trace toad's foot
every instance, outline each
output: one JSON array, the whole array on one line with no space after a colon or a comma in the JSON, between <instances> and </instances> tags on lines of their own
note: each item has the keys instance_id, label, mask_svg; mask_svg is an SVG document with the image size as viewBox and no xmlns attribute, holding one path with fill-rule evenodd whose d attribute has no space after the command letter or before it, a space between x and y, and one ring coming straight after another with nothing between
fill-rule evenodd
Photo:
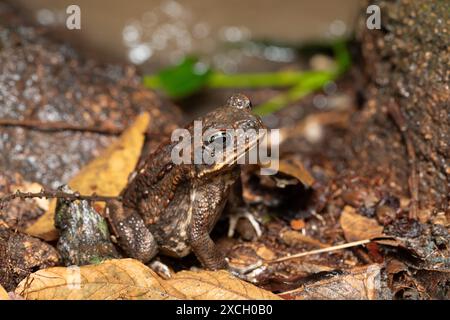
<instances>
[{"instance_id":1,"label":"toad's foot","mask_svg":"<svg viewBox=\"0 0 450 320\"><path fill-rule=\"evenodd\" d=\"M261 230L260 224L255 217L250 211L248 208L240 208L235 211L236 212L230 214L229 217L229 222L228 237L233 237L238 223L239 219L243 218L248 220L253 228L253 229L256 234L257 238L261 237L262 233L262 228Z\"/></svg>"},{"instance_id":2,"label":"toad's foot","mask_svg":"<svg viewBox=\"0 0 450 320\"><path fill-rule=\"evenodd\" d=\"M231 264L229 260L227 258L228 266L229 264L228 270L231 274L241 279L249 282L256 283L257 281L257 276L266 269L262 260L260 260L255 263L250 265L240 266L235 265Z\"/></svg>"}]
</instances>

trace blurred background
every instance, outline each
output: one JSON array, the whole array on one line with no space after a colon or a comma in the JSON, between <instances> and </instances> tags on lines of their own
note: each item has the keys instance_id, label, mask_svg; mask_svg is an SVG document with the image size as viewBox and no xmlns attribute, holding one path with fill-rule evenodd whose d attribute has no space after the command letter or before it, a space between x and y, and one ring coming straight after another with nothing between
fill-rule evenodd
<instances>
[{"instance_id":1,"label":"blurred background","mask_svg":"<svg viewBox=\"0 0 450 320\"><path fill-rule=\"evenodd\" d=\"M340 1L326 0L286 0L282 1L268 0L232 0L228 1L212 0L190 0L186 1L164 0L135 0L131 1L107 0L92 1L86 0L73 1L69 0L16 0L14 2L25 8L31 18L41 25L55 27L59 36L92 51L108 60L127 60L139 66L144 70L178 62L184 55L194 53L208 58L215 67L227 72L232 72L244 69L261 69L254 62L249 66L245 58L249 56L282 63L291 62L294 58L293 52L284 46L296 45L309 41L328 40L334 37L346 35L352 31L359 8L360 0L344 0ZM71 4L78 4L81 8L82 29L78 31L68 31L65 27L66 16L65 9ZM238 50L229 44L241 43L249 40L269 42L272 46L247 45L244 50Z\"/></svg>"},{"instance_id":2,"label":"blurred background","mask_svg":"<svg viewBox=\"0 0 450 320\"><path fill-rule=\"evenodd\" d=\"M265 89L247 92L258 105L275 96L268 88L286 88L294 86L304 80L316 82L304 93L294 94L294 98L282 103L286 105L309 92L322 87L337 77L333 76L319 79L308 77L300 79L302 72L336 69L336 57L330 50L335 42L351 38L361 6L361 0L334 1L330 0L286 0L282 1L268 0L225 1L215 0L196 0L180 1L170 0L96 1L80 0L75 2L68 0L16 0L15 4L20 7L29 19L51 31L56 38L70 43L87 56L103 62L134 64L144 77L144 83L148 88L163 92L185 111L190 119L220 105L229 94L237 90ZM81 30L67 30L66 25L66 7L76 3L81 9ZM178 66L167 75L160 78L160 72ZM279 102L279 107L261 107L270 113L282 106ZM237 78L226 75L241 74ZM271 73L261 77L260 72Z\"/></svg>"}]
</instances>

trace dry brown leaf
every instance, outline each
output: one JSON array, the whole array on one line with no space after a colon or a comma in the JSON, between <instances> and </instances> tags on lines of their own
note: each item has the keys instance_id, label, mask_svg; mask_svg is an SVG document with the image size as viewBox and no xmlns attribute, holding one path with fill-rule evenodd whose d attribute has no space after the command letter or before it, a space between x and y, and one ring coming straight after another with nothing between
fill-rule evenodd
<instances>
[{"instance_id":1,"label":"dry brown leaf","mask_svg":"<svg viewBox=\"0 0 450 320\"><path fill-rule=\"evenodd\" d=\"M326 248L331 246L318 240L303 234L297 231L289 230L284 230L280 232L280 240L286 244L290 246L297 246L305 244L308 244L318 248Z\"/></svg>"},{"instance_id":2,"label":"dry brown leaf","mask_svg":"<svg viewBox=\"0 0 450 320\"><path fill-rule=\"evenodd\" d=\"M71 189L87 195L94 193L105 196L117 196L127 184L128 176L134 169L139 158L144 141L144 134L150 121L150 115L147 113L143 113L137 117L135 121L110 147L103 151L101 155L90 162L75 176L70 180L68 184ZM25 231L29 234L41 238L47 241L55 240L58 236L57 231L54 226L54 212L57 200L53 199L50 203L49 210ZM103 202L97 205L104 206Z\"/></svg>"},{"instance_id":3,"label":"dry brown leaf","mask_svg":"<svg viewBox=\"0 0 450 320\"><path fill-rule=\"evenodd\" d=\"M246 242L242 243L231 244L229 248L229 255L228 253L229 264L231 268L239 269L247 267L261 262L261 260L270 261L276 258L277 256L273 249L268 247L264 244L260 242Z\"/></svg>"},{"instance_id":4,"label":"dry brown leaf","mask_svg":"<svg viewBox=\"0 0 450 320\"><path fill-rule=\"evenodd\" d=\"M314 183L314 179L310 173L305 168L300 160L293 158L289 159L280 159L278 164L279 166L278 171L287 175L295 178L305 185L309 187Z\"/></svg>"},{"instance_id":5,"label":"dry brown leaf","mask_svg":"<svg viewBox=\"0 0 450 320\"><path fill-rule=\"evenodd\" d=\"M339 300L366 300L391 299L391 294L381 274L381 267L376 264L354 268L347 273L311 283L306 284L298 289L283 293L281 296L287 299L297 299L304 300L316 299Z\"/></svg>"},{"instance_id":6,"label":"dry brown leaf","mask_svg":"<svg viewBox=\"0 0 450 320\"><path fill-rule=\"evenodd\" d=\"M171 279L167 280L173 287L187 296L192 299L199 300L244 300L253 299L276 300L281 299L271 292L261 289L251 284L236 278L226 271L223 270L219 271L182 271L178 273Z\"/></svg>"},{"instance_id":7,"label":"dry brown leaf","mask_svg":"<svg viewBox=\"0 0 450 320\"><path fill-rule=\"evenodd\" d=\"M153 271L139 261L131 259L120 259L116 260L109 260L97 265L90 265L79 267L58 267L41 270L32 274L21 282L14 293L30 300L95 300L130 299L195 299L199 300L210 299L242 300L247 299L267 299L274 300L280 298L274 294L234 277L226 271L183 271L176 274L169 280L162 279Z\"/></svg>"},{"instance_id":8,"label":"dry brown leaf","mask_svg":"<svg viewBox=\"0 0 450 320\"><path fill-rule=\"evenodd\" d=\"M355 209L349 206L345 206L340 218L340 224L344 232L344 235L347 241L351 242L360 240L369 239L382 236L383 227L379 225L377 221L357 214Z\"/></svg>"},{"instance_id":9,"label":"dry brown leaf","mask_svg":"<svg viewBox=\"0 0 450 320\"><path fill-rule=\"evenodd\" d=\"M265 260L272 260L276 258L276 256L274 252L267 247L265 246L261 246L256 250L256 254L260 257Z\"/></svg>"},{"instance_id":10,"label":"dry brown leaf","mask_svg":"<svg viewBox=\"0 0 450 320\"><path fill-rule=\"evenodd\" d=\"M0 300L10 300L9 296L5 289L0 285Z\"/></svg>"},{"instance_id":11,"label":"dry brown leaf","mask_svg":"<svg viewBox=\"0 0 450 320\"><path fill-rule=\"evenodd\" d=\"M58 267L41 270L32 274L21 282L14 292L30 300L90 300L139 299L186 299L186 296L178 291L159 277L156 273L140 262L132 259L121 259L117 260L111 260L95 265L90 265L79 267Z\"/></svg>"}]
</instances>

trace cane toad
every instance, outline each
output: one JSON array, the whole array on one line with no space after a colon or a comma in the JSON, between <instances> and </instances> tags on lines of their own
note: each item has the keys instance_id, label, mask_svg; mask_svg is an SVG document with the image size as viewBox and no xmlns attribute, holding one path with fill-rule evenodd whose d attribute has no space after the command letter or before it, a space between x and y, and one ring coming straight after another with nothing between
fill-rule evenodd
<instances>
[{"instance_id":1,"label":"cane toad","mask_svg":"<svg viewBox=\"0 0 450 320\"><path fill-rule=\"evenodd\" d=\"M241 177L238 161L260 142L264 132L264 126L259 117L251 113L251 103L245 95L234 95L228 101L226 105L211 112L199 119L202 125L202 148L192 148L192 155L199 150L213 156L218 149L222 156L222 161L196 164L183 163L177 164L173 162L173 153L179 142L166 141L136 170L129 183L122 193L122 201L111 201L107 207L107 214L118 237L119 246L131 257L148 263L158 252L166 255L184 257L192 250L204 267L210 269L220 269L227 268L227 262L217 249L209 234L222 212L235 182ZM240 132L249 132L251 128L257 134L247 136L242 147L235 143L229 133L231 129ZM192 123L185 128L190 135L194 137L194 124Z\"/></svg>"}]
</instances>

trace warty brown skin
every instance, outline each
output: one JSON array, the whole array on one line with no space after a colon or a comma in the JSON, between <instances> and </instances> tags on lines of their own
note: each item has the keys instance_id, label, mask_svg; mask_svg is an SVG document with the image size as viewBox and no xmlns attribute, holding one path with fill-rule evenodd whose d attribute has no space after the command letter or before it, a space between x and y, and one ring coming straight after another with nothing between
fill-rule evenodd
<instances>
[{"instance_id":1,"label":"warty brown skin","mask_svg":"<svg viewBox=\"0 0 450 320\"><path fill-rule=\"evenodd\" d=\"M212 269L224 269L228 267L226 260L217 249L209 234L223 211L233 185L240 177L240 170L235 158L241 156L235 148L228 154L233 160L226 163L202 164L173 164L171 157L172 150L177 143L168 141L162 144L158 150L151 155L143 165L137 168L129 183L122 193L122 202L113 201L107 205L107 214L114 230L118 237L118 243L128 256L146 262L150 260L159 252L163 254L178 257L184 257L192 250L205 268ZM209 113L202 118L203 131L213 128L213 132L223 132L227 129L261 129L265 127L259 118L251 113L251 104L247 97L240 95L233 95L225 105ZM255 146L261 137L259 137L245 143L245 150ZM186 127L193 137L193 123Z\"/></svg>"}]
</instances>

